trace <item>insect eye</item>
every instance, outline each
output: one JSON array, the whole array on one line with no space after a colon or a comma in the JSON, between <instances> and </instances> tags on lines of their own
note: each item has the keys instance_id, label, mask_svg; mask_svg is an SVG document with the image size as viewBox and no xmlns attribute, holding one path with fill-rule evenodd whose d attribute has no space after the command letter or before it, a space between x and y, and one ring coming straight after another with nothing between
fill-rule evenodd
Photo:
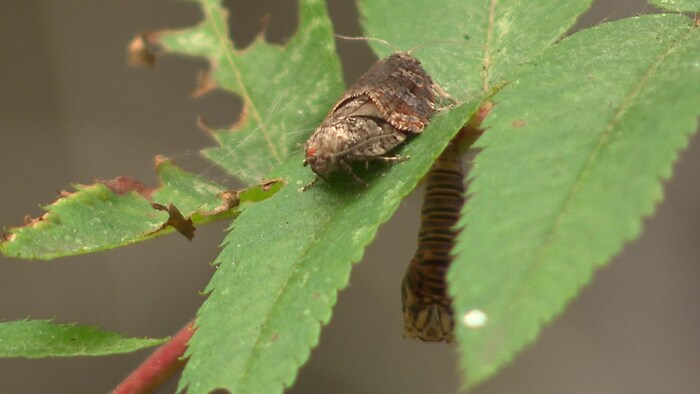
<instances>
[{"instance_id":1,"label":"insect eye","mask_svg":"<svg viewBox=\"0 0 700 394\"><path fill-rule=\"evenodd\" d=\"M316 152L316 148L314 147L310 147L306 152L306 157L308 158L314 156L315 156Z\"/></svg>"}]
</instances>

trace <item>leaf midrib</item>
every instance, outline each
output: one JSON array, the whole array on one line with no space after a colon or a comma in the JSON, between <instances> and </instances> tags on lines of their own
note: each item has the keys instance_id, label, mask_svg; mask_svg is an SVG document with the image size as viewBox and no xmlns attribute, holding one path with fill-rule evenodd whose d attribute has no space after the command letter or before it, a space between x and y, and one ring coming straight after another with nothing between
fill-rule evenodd
<instances>
[{"instance_id":1,"label":"leaf midrib","mask_svg":"<svg viewBox=\"0 0 700 394\"><path fill-rule=\"evenodd\" d=\"M289 288L288 284L292 277L296 276L298 271L298 267L308 254L317 244L321 243L322 237L318 237L304 247L295 260L289 267L290 274L285 278L280 290L266 312L265 316L260 326L261 328L257 336L254 344L249 353L247 360L254 360L259 351L262 338L263 328L266 327L272 315L272 312L279 303L279 301ZM315 227L322 230L316 231L317 234L323 234L325 229L329 227L329 223L333 223L337 213L345 210L349 204L353 204L356 200L348 200L343 204L338 206L338 209L332 210L332 214L325 216L326 220ZM245 363L246 367L241 375L240 382L238 389L240 390L246 387L247 382L247 378L250 374L253 363L249 361ZM283 386L285 382L281 382Z\"/></svg>"},{"instance_id":2,"label":"leaf midrib","mask_svg":"<svg viewBox=\"0 0 700 394\"><path fill-rule=\"evenodd\" d=\"M232 55L235 50L233 47L233 43L229 40L227 35L220 30L215 22L216 20L213 16L212 9L215 7L208 1L203 8L206 14L206 19L210 24L222 48L228 48L228 50L224 50L224 56L235 75L238 85L240 89L239 93L244 100L244 105L249 107L252 115L255 119L272 155L278 164L283 162L274 144L271 139L267 128L267 124L264 123L256 106L253 102L244 82L239 68ZM223 16L229 12L222 12Z\"/></svg>"}]
</instances>

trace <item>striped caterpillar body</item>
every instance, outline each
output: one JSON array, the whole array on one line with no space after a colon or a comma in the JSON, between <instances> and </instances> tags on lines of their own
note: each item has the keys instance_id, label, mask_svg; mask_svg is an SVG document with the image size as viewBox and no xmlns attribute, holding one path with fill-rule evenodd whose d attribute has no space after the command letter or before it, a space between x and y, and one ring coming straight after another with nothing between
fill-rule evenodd
<instances>
[{"instance_id":1,"label":"striped caterpillar body","mask_svg":"<svg viewBox=\"0 0 700 394\"><path fill-rule=\"evenodd\" d=\"M407 269L402 284L402 297L405 338L417 338L426 342L454 341L454 325L450 300L447 292L446 273L452 259L451 251L457 232L454 228L458 220L464 201L464 189L460 155L455 143L451 142L433 165L427 176L424 200L421 212L421 221L417 250Z\"/></svg>"}]
</instances>

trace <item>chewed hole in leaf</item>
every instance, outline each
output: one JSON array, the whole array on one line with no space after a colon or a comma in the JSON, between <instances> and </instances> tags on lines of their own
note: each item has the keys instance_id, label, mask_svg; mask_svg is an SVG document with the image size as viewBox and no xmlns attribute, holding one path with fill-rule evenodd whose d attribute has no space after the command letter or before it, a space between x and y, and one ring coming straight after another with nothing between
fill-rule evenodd
<instances>
[{"instance_id":1,"label":"chewed hole in leaf","mask_svg":"<svg viewBox=\"0 0 700 394\"><path fill-rule=\"evenodd\" d=\"M233 129L235 124L240 120L243 103L241 97L221 90L213 90L197 98L197 108L200 115L199 122L200 127L206 131L210 130L225 129Z\"/></svg>"},{"instance_id":2,"label":"chewed hole in leaf","mask_svg":"<svg viewBox=\"0 0 700 394\"><path fill-rule=\"evenodd\" d=\"M176 152L168 156L179 166L186 169L191 173L201 180L213 182L221 185L229 189L239 189L245 186L236 178L224 170L226 158L219 159L215 160L205 157L201 153L201 149L197 148L190 150Z\"/></svg>"},{"instance_id":3,"label":"chewed hole in leaf","mask_svg":"<svg viewBox=\"0 0 700 394\"><path fill-rule=\"evenodd\" d=\"M359 41L353 41L339 38L335 40L343 67L344 75L344 80L347 86L351 85L367 70L376 62L377 56L371 49L367 42ZM359 24L359 14L355 2L349 1L343 1L339 2L329 2L328 7L329 13L334 26L335 32L337 34L350 37L359 37L364 35Z\"/></svg>"},{"instance_id":4,"label":"chewed hole in leaf","mask_svg":"<svg viewBox=\"0 0 700 394\"><path fill-rule=\"evenodd\" d=\"M295 0L260 0L256 1L230 0L223 3L226 8L233 11L229 12L228 19L230 30L230 36L236 48L241 49L246 48L251 45L257 36L262 35L266 42L283 45L296 31L298 26L298 8Z\"/></svg>"}]
</instances>

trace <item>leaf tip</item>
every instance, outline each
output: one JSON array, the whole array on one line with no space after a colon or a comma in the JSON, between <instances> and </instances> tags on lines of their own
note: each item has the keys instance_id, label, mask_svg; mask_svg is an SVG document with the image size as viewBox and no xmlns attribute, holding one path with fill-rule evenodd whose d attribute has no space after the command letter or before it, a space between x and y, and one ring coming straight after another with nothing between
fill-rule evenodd
<instances>
[{"instance_id":1,"label":"leaf tip","mask_svg":"<svg viewBox=\"0 0 700 394\"><path fill-rule=\"evenodd\" d=\"M199 129L208 134L212 135L214 134L214 130L213 129L208 123L206 119L203 115L199 114L197 117L197 125Z\"/></svg>"},{"instance_id":2,"label":"leaf tip","mask_svg":"<svg viewBox=\"0 0 700 394\"><path fill-rule=\"evenodd\" d=\"M167 165L171 163L170 159L165 156L161 155L157 155L154 159L154 168L155 166L157 172L163 166Z\"/></svg>"}]
</instances>

